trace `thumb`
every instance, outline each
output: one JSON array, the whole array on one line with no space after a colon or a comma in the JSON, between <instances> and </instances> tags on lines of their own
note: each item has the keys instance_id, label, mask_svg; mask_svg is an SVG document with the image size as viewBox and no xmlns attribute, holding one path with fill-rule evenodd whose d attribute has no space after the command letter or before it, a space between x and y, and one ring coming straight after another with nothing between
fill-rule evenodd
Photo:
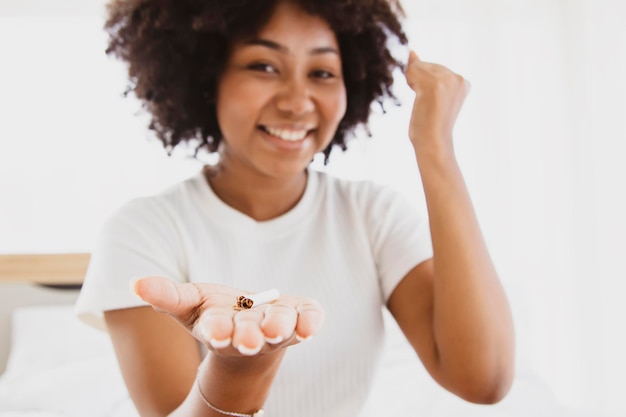
<instances>
[{"instance_id":1,"label":"thumb","mask_svg":"<svg viewBox=\"0 0 626 417\"><path fill-rule=\"evenodd\" d=\"M177 316L183 315L198 305L201 301L201 297L195 285L187 285L178 283L172 280L161 277L143 277L131 281L131 291L158 311L172 315Z\"/></svg>"},{"instance_id":2,"label":"thumb","mask_svg":"<svg viewBox=\"0 0 626 417\"><path fill-rule=\"evenodd\" d=\"M415 62L419 62L421 61L417 54L414 50L410 50L409 53L408 61L408 65L410 65Z\"/></svg>"}]
</instances>

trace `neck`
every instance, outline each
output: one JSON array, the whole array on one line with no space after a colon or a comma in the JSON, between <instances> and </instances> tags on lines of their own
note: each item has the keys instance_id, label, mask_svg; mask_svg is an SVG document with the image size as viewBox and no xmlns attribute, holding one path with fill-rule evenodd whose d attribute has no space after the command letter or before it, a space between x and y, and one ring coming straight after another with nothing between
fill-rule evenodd
<instances>
[{"instance_id":1,"label":"neck","mask_svg":"<svg viewBox=\"0 0 626 417\"><path fill-rule=\"evenodd\" d=\"M286 213L296 205L304 193L307 181L307 172L303 171L298 175L285 178L276 178L255 176L229 169L219 165L213 167L207 166L204 170L205 177L216 195L226 204L257 221L270 220Z\"/></svg>"}]
</instances>

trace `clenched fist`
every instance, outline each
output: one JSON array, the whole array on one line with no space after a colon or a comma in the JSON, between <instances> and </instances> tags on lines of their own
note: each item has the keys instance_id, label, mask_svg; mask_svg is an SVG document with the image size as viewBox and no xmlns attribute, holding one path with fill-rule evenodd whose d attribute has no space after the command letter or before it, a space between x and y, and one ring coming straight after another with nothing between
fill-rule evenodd
<instances>
[{"instance_id":1,"label":"clenched fist","mask_svg":"<svg viewBox=\"0 0 626 417\"><path fill-rule=\"evenodd\" d=\"M415 52L411 50L405 73L408 84L415 93L415 95L409 129L409 138L418 152L422 150L433 150L439 152L452 152L452 131L462 105L469 91L469 83L461 76L441 65L421 61Z\"/></svg>"}]
</instances>

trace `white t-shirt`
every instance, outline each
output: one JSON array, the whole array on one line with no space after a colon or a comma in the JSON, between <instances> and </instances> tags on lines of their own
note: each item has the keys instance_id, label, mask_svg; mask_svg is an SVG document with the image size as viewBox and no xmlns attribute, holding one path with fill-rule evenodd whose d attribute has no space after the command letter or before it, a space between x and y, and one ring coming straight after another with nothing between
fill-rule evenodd
<instances>
[{"instance_id":1,"label":"white t-shirt","mask_svg":"<svg viewBox=\"0 0 626 417\"><path fill-rule=\"evenodd\" d=\"M289 348L273 385L265 407L266 415L273 417L336 417L357 416L366 398L376 368L384 337L381 309L398 283L413 267L432 256L432 249L426 213L420 213L395 191L370 182L341 180L309 169L306 191L298 204L286 214L272 220L259 222L228 206L216 196L201 172L189 179L158 195L136 199L125 205L108 220L93 251L88 271L76 308L79 316L89 323L103 327L102 311L146 305L129 291L129 281L135 277L153 275L163 276L181 282L214 282L254 292L276 287L281 293L311 297L320 302L326 313L325 327L312 340Z\"/></svg>"}]
</instances>

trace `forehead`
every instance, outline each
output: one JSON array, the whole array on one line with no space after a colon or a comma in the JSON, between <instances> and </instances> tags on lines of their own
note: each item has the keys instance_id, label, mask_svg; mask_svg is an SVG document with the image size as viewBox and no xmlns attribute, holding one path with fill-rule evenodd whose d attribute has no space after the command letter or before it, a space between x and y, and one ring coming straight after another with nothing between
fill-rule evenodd
<instances>
[{"instance_id":1,"label":"forehead","mask_svg":"<svg viewBox=\"0 0 626 417\"><path fill-rule=\"evenodd\" d=\"M322 17L310 14L306 12L297 5L291 2L280 1L275 7L268 20L259 30L254 37L256 38L267 39L288 47L309 49L307 46L311 48L330 47L338 49L338 44L336 36L328 23Z\"/></svg>"}]
</instances>

